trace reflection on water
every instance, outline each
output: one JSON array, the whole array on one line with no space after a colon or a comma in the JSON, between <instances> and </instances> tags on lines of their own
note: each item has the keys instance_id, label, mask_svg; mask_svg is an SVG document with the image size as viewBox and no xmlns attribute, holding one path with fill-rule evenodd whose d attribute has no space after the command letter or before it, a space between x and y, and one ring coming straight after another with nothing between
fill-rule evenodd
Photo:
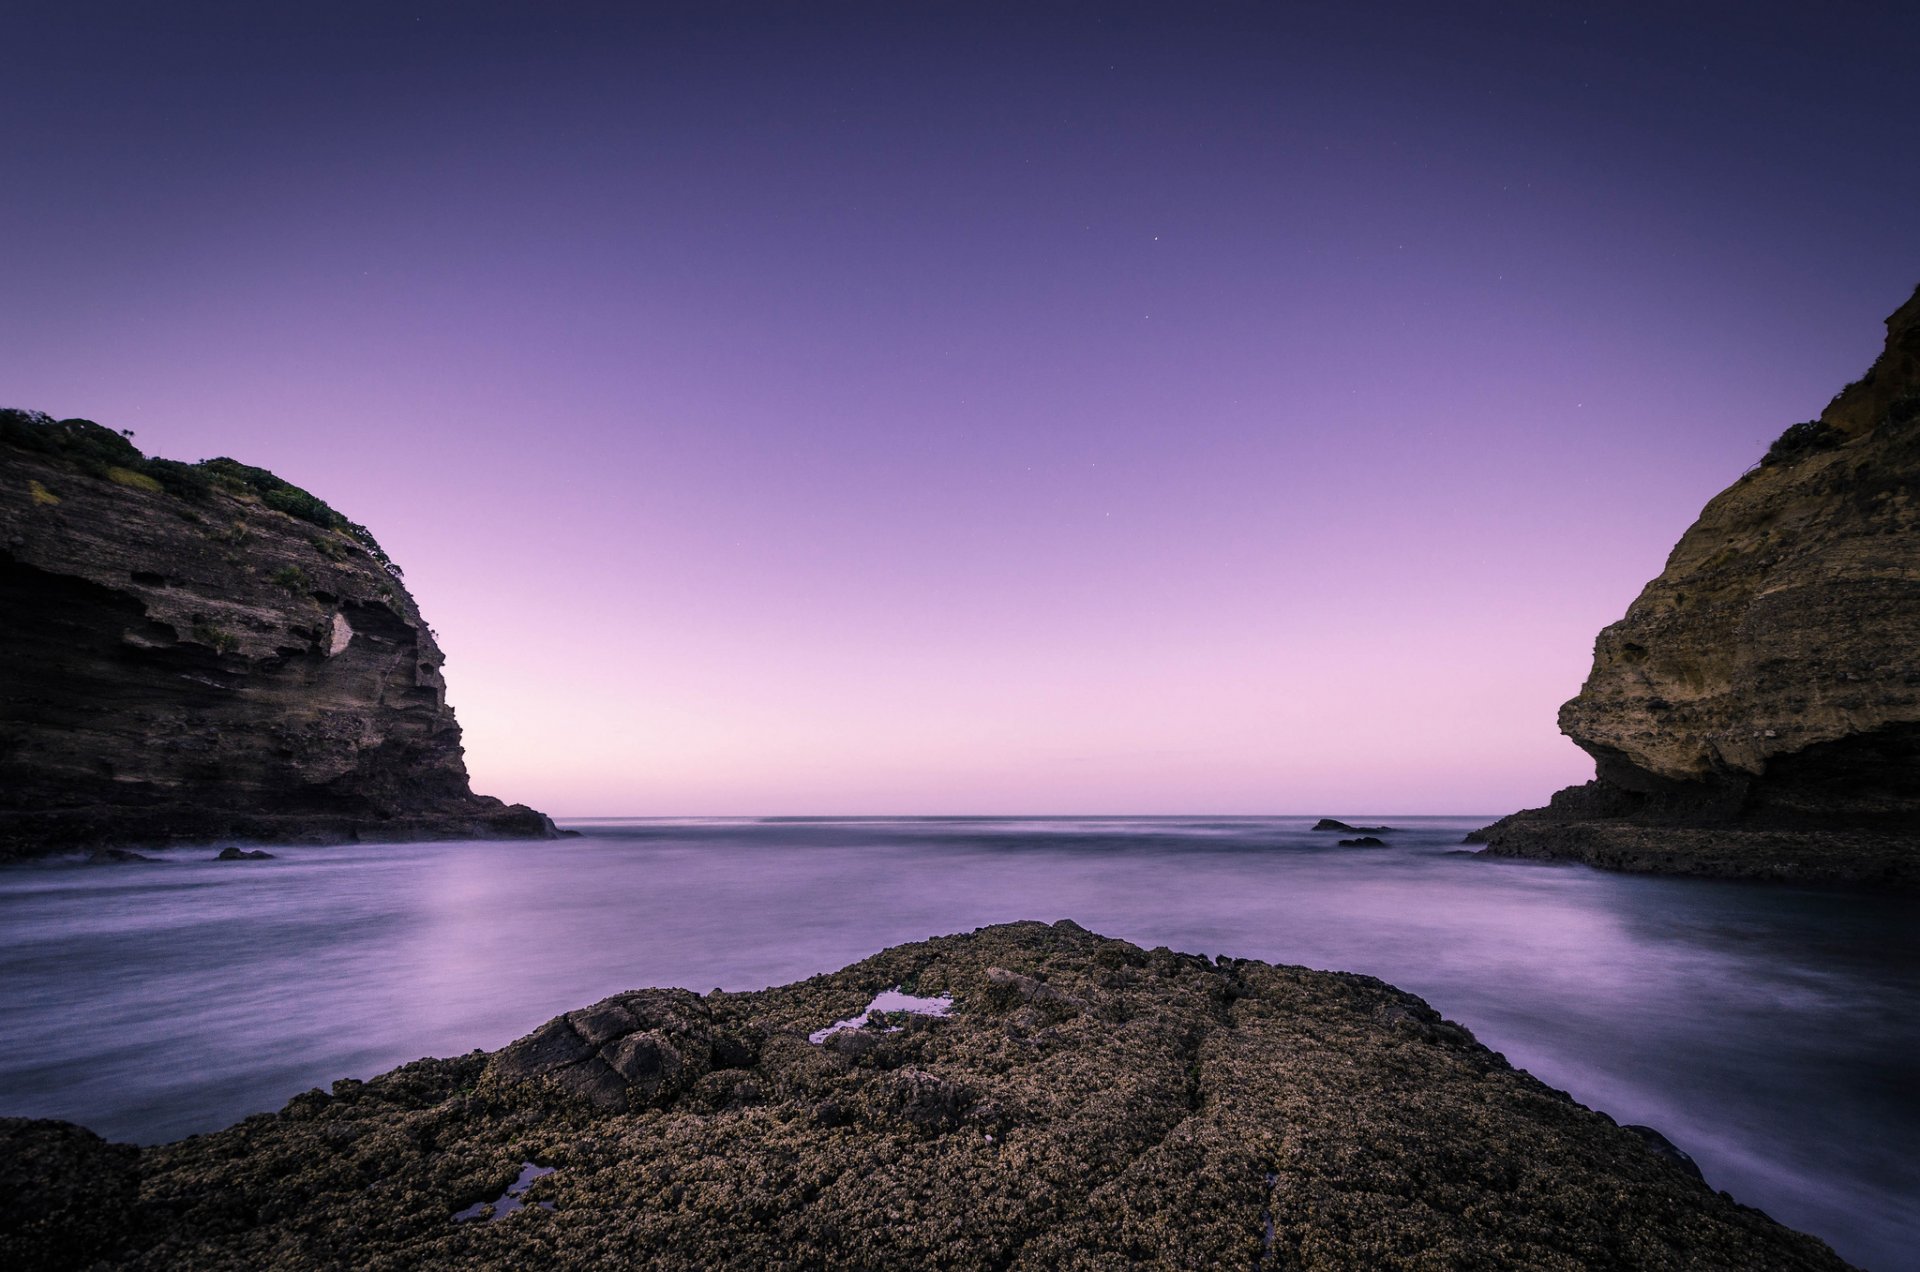
<instances>
[{"instance_id":1,"label":"reflection on water","mask_svg":"<svg viewBox=\"0 0 1920 1272\"><path fill-rule=\"evenodd\" d=\"M622 990L653 985L750 989L835 969L889 944L1009 920L1066 918L1139 944L1367 972L1422 995L1514 1062L1620 1120L1656 1126L1698 1161L1710 1182L1878 1270L1920 1268L1920 912L1913 903L1814 890L1609 875L1581 867L1489 862L1451 852L1474 819L1395 819L1390 850L1339 849L1307 819L956 819L580 822L585 838L548 844L461 844L278 849L274 862L212 862L208 851L164 853L164 864L39 863L0 869L0 1114L72 1118L112 1137L154 1142L221 1126L341 1076L365 1077L419 1056L498 1047L555 1014Z\"/></svg>"}]
</instances>

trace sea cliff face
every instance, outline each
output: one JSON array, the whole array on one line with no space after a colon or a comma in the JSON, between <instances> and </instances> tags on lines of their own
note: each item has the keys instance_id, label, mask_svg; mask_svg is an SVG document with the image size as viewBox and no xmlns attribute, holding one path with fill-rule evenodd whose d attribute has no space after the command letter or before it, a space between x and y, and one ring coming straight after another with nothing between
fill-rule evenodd
<instances>
[{"instance_id":1,"label":"sea cliff face","mask_svg":"<svg viewBox=\"0 0 1920 1272\"><path fill-rule=\"evenodd\" d=\"M1592 671L1580 693L1560 710L1560 729L1596 759L1596 781L1558 793L1548 808L1517 814L1480 833L1494 853L1570 857L1626 868L1920 884L1920 435L1920 291L1889 318L1886 349L1864 377L1841 392L1817 419L1791 427L1757 465L1709 503L1623 618L1598 634Z\"/></svg>"},{"instance_id":2,"label":"sea cliff face","mask_svg":"<svg viewBox=\"0 0 1920 1272\"><path fill-rule=\"evenodd\" d=\"M263 471L222 459L192 466L145 458L123 437L93 423L0 411L0 761L0 858L85 846L121 846L232 838L309 842L465 836L547 837L552 824L535 810L470 793L457 722L446 698L441 652L399 575L369 534L319 500Z\"/></svg>"}]
</instances>

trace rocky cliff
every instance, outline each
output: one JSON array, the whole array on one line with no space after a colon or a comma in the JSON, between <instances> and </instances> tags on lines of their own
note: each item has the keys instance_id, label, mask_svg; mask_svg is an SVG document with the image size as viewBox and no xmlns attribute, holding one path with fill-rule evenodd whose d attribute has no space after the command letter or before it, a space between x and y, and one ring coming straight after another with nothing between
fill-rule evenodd
<instances>
[{"instance_id":1,"label":"rocky cliff","mask_svg":"<svg viewBox=\"0 0 1920 1272\"><path fill-rule=\"evenodd\" d=\"M530 808L472 794L432 632L372 536L313 496L261 470L224 459L193 465L144 457L125 437L90 422L0 411L0 858L77 847L242 838L267 841L550 836L552 823Z\"/></svg>"},{"instance_id":2,"label":"rocky cliff","mask_svg":"<svg viewBox=\"0 0 1920 1272\"><path fill-rule=\"evenodd\" d=\"M62 1123L0 1120L0 1173L20 1200L0 1215L0 1241L35 1266L177 1269L338 1268L1559 1269L1844 1269L1830 1249L1713 1190L1657 1132L1619 1125L1516 1070L1418 999L1366 977L1140 948L1063 923L1016 923L890 949L832 975L752 994L639 989L566 1014L496 1054L417 1062L367 1082L344 1080L224 1131L135 1152ZM876 995L896 986L941 1003L946 1015L866 1012Z\"/></svg>"},{"instance_id":3,"label":"rocky cliff","mask_svg":"<svg viewBox=\"0 0 1920 1272\"><path fill-rule=\"evenodd\" d=\"M1596 759L1596 780L1479 832L1496 854L1575 857L1620 868L1920 884L1920 451L1920 290L1888 319L1888 344L1867 374L1836 396L1817 419L1791 426L1757 465L1709 503L1623 618L1598 634L1592 671L1580 693L1560 710L1560 729Z\"/></svg>"}]
</instances>

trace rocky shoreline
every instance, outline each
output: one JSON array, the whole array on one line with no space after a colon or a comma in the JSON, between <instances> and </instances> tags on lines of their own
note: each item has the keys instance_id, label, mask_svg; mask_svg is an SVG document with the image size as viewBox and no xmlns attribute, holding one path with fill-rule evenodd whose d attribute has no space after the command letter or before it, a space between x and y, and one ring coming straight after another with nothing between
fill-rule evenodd
<instances>
[{"instance_id":1,"label":"rocky shoreline","mask_svg":"<svg viewBox=\"0 0 1920 1272\"><path fill-rule=\"evenodd\" d=\"M1871 830L1770 829L1736 825L1692 826L1629 818L1612 819L1563 813L1556 807L1586 787L1559 793L1547 808L1523 811L1468 834L1465 843L1482 845L1485 856L1545 860L1572 860L1607 870L1766 882L1838 886L1874 892L1920 893L1920 837L1893 831Z\"/></svg>"},{"instance_id":2,"label":"rocky shoreline","mask_svg":"<svg viewBox=\"0 0 1920 1272\"><path fill-rule=\"evenodd\" d=\"M413 1063L367 1082L343 1081L217 1133L145 1149L109 1144L67 1123L0 1121L0 1171L27 1202L0 1212L0 1244L35 1266L161 1268L587 1268L1064 1267L1832 1269L1846 1267L1828 1248L1715 1191L1656 1133L1618 1125L1512 1067L1418 999L1368 977L1134 947L1062 922L1009 924L892 948L830 975L754 993L635 990L557 1018L499 1052Z\"/></svg>"}]
</instances>

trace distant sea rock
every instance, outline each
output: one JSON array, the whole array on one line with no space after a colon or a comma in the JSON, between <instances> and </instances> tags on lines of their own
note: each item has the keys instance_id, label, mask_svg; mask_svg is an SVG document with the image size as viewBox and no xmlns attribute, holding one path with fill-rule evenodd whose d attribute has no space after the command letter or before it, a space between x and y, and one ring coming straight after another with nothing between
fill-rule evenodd
<instances>
[{"instance_id":1,"label":"distant sea rock","mask_svg":"<svg viewBox=\"0 0 1920 1272\"><path fill-rule=\"evenodd\" d=\"M541 813L470 792L457 721L446 699L441 650L392 564L369 533L318 499L265 471L222 458L193 465L146 457L123 436L89 421L0 410L0 756L0 858L72 849L220 840L325 842L463 837L550 837L554 828Z\"/></svg>"},{"instance_id":2,"label":"distant sea rock","mask_svg":"<svg viewBox=\"0 0 1920 1272\"><path fill-rule=\"evenodd\" d=\"M1473 835L1494 854L1572 858L1623 869L1920 887L1920 295L1919 291L1887 320L1887 346L1867 374L1838 394L1817 419L1791 426L1756 465L1708 505L1622 619L1598 634L1592 671L1578 696L1560 709L1560 729L1596 759L1596 780L1558 793L1547 807L1515 814Z\"/></svg>"},{"instance_id":3,"label":"distant sea rock","mask_svg":"<svg viewBox=\"0 0 1920 1272\"><path fill-rule=\"evenodd\" d=\"M1394 828L1387 826L1354 826L1332 818L1321 818L1311 829L1315 831L1326 831L1352 833L1390 833Z\"/></svg>"},{"instance_id":4,"label":"distant sea rock","mask_svg":"<svg viewBox=\"0 0 1920 1272\"><path fill-rule=\"evenodd\" d=\"M1369 835L1337 841L1337 846L1344 847L1377 848L1384 848L1389 846L1386 842L1374 836Z\"/></svg>"},{"instance_id":5,"label":"distant sea rock","mask_svg":"<svg viewBox=\"0 0 1920 1272\"><path fill-rule=\"evenodd\" d=\"M1420 1000L1368 977L1139 948L1065 923L1015 923L889 949L834 974L752 994L642 989L563 1015L499 1052L413 1063L367 1082L344 1080L233 1127L99 1165L108 1147L58 1123L0 1123L0 1155L22 1179L10 1222L40 1222L28 1197L69 1198L51 1219L113 1265L143 1269L292 1267L651 1268L1538 1268L1843 1269L1830 1249L1711 1189L1663 1137L1617 1125L1511 1066ZM866 1027L818 1036L894 987L951 1003L946 1016L877 1012Z\"/></svg>"}]
</instances>

